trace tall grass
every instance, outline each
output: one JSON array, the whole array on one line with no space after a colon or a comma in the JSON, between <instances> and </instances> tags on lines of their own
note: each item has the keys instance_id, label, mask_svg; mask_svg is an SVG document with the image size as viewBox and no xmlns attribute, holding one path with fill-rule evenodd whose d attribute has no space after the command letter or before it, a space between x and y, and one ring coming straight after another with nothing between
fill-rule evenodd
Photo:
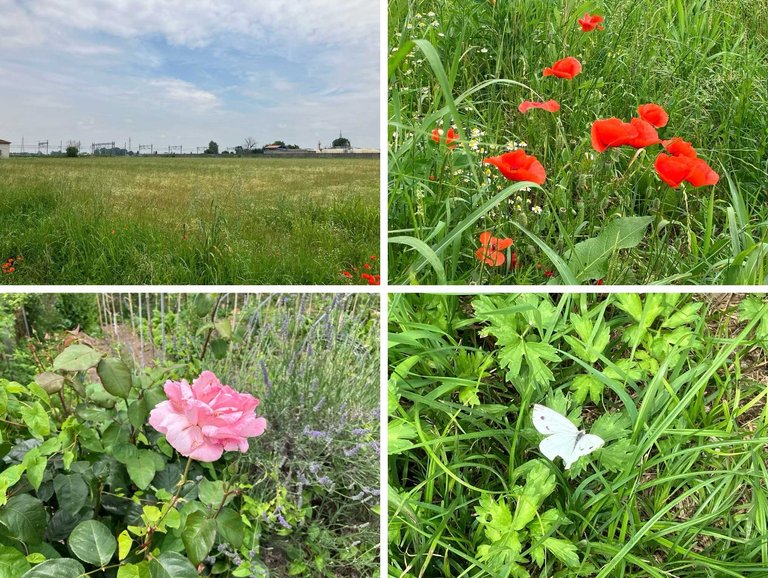
<instances>
[{"instance_id":1,"label":"tall grass","mask_svg":"<svg viewBox=\"0 0 768 578\"><path fill-rule=\"evenodd\" d=\"M762 283L766 277L768 223L764 186L768 173L768 5L758 0L702 0L690 1L620 0L611 3L562 1L450 2L392 0L389 4L390 38L389 221L392 280L399 283L464 283L543 283L548 269L560 275L554 281L582 273L569 257L576 243L598 235L606 223L620 216L653 216L640 245L615 252L619 258L609 259L602 281L609 283ZM716 187L671 189L657 178L652 165L658 146L640 153L624 149L598 154L590 147L589 130L594 119L617 116L626 120L636 114L637 104L657 102L670 111L670 124L659 132L661 137L684 136L722 177ZM481 167L482 159L522 145L542 161L549 175L544 187L511 191L497 171ZM487 268L473 256L483 230L514 238L519 267ZM569 54L582 62L585 70L571 82L541 76L542 68ZM524 99L556 99L563 107L555 116L537 110L521 116L516 107ZM464 141L453 151L430 140L434 127L455 125ZM575 21L587 11L606 15L605 30L584 34ZM569 273L552 260L555 254L568 262ZM456 232L460 237L446 246L439 243ZM470 227L457 228L470 215ZM423 265L440 260L441 267Z\"/></svg>"},{"instance_id":2,"label":"tall grass","mask_svg":"<svg viewBox=\"0 0 768 578\"><path fill-rule=\"evenodd\" d=\"M369 159L257 159L108 158L34 159L13 158L0 166L0 260L22 256L13 273L2 275L1 283L27 284L338 284L345 280L340 272L368 261L378 250L378 161Z\"/></svg>"},{"instance_id":3,"label":"tall grass","mask_svg":"<svg viewBox=\"0 0 768 578\"><path fill-rule=\"evenodd\" d=\"M768 560L767 383L765 375L768 305L762 296L618 295L563 295L446 296L442 295L399 295L391 297L390 322L389 564L391 576L500 578L538 576L621 578L763 577ZM532 404L543 403L606 440L605 446L565 471L561 461L549 462L537 448L542 437L531 425Z\"/></svg>"}]
</instances>

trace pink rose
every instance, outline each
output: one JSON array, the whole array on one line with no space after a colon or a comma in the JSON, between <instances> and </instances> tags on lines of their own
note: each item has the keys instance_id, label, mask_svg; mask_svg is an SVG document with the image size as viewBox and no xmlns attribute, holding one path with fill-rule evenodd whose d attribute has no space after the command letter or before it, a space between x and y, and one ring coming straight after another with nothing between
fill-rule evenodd
<instances>
[{"instance_id":1,"label":"pink rose","mask_svg":"<svg viewBox=\"0 0 768 578\"><path fill-rule=\"evenodd\" d=\"M190 386L186 380L179 382L167 381L164 387L168 400L158 404L150 413L149 424L166 436L170 445L183 455L199 461L212 462L220 458L224 451L235 451L246 452L249 448L247 438L262 435L267 425L266 418L256 416L254 410L261 402L250 394L239 393L226 385L222 385L213 372L204 371Z\"/></svg>"}]
</instances>

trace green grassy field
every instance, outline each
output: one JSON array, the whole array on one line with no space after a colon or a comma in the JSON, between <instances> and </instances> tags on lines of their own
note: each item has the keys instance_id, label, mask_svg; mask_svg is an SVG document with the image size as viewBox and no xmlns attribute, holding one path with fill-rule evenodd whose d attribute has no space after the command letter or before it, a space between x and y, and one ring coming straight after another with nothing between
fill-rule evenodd
<instances>
[{"instance_id":1,"label":"green grassy field","mask_svg":"<svg viewBox=\"0 0 768 578\"><path fill-rule=\"evenodd\" d=\"M347 281L341 272L366 263L379 252L379 161L375 159L177 158L90 158L66 159L12 158L0 163L0 260L23 256L14 266L15 272L0 275L1 283L34 284L336 284Z\"/></svg>"},{"instance_id":2,"label":"green grassy field","mask_svg":"<svg viewBox=\"0 0 768 578\"><path fill-rule=\"evenodd\" d=\"M768 4L762 0L618 0L614 2L557 0L461 1L389 0L389 187L390 281L397 283L638 283L721 284L764 283L768 274L768 84ZM645 102L661 104L669 114L669 124L658 131L662 140L679 136L690 142L721 178L717 186L671 188L659 179L652 165L662 145L641 149L613 148L599 155L590 144L590 127L595 120L616 116L627 122ZM546 169L547 181L540 187L505 180L493 166L482 166L483 159L517 148L537 157ZM481 231L515 240L502 267L488 267L475 257ZM541 75L544 68L569 55L578 58L584 70L571 81ZM523 100L545 101L557 100L562 108L555 114L537 110L522 114L516 109ZM454 149L431 141L434 128L454 126L461 138ZM583 32L576 21L586 13L605 15L604 31Z\"/></svg>"},{"instance_id":3,"label":"green grassy field","mask_svg":"<svg viewBox=\"0 0 768 578\"><path fill-rule=\"evenodd\" d=\"M715 295L498 295L468 296L400 294L390 297L389 322L389 576L404 578L588 578L763 578L768 566L768 422L767 393L768 303L764 296ZM605 439L605 445L565 470L562 460L549 461L538 447L543 438L532 425L532 405L542 404L568 417L582 429Z\"/></svg>"}]
</instances>

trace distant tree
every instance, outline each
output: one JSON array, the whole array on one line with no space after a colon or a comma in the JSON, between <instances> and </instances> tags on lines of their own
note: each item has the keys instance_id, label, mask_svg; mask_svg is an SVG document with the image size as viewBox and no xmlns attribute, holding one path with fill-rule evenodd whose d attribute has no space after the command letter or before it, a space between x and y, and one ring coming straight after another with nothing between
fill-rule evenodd
<instances>
[{"instance_id":1,"label":"distant tree","mask_svg":"<svg viewBox=\"0 0 768 578\"><path fill-rule=\"evenodd\" d=\"M298 145L294 144L290 145L286 145L288 146L285 148L292 149L299 149L300 147Z\"/></svg>"},{"instance_id":2,"label":"distant tree","mask_svg":"<svg viewBox=\"0 0 768 578\"><path fill-rule=\"evenodd\" d=\"M215 155L219 154L219 145L214 141L210 141L208 147L204 152L206 154L210 154Z\"/></svg>"},{"instance_id":3,"label":"distant tree","mask_svg":"<svg viewBox=\"0 0 768 578\"><path fill-rule=\"evenodd\" d=\"M240 155L242 155L244 152L244 147L239 145L235 147L235 154Z\"/></svg>"},{"instance_id":4,"label":"distant tree","mask_svg":"<svg viewBox=\"0 0 768 578\"><path fill-rule=\"evenodd\" d=\"M280 140L277 140L270 144L275 145L282 147L285 147L286 145L284 141Z\"/></svg>"},{"instance_id":5,"label":"distant tree","mask_svg":"<svg viewBox=\"0 0 768 578\"><path fill-rule=\"evenodd\" d=\"M258 144L256 140L252 137L247 137L244 141L243 149L248 152L252 151L256 149Z\"/></svg>"},{"instance_id":6,"label":"distant tree","mask_svg":"<svg viewBox=\"0 0 768 578\"><path fill-rule=\"evenodd\" d=\"M66 153L67 157L77 157L79 152L78 148L74 146L68 146L66 149Z\"/></svg>"},{"instance_id":7,"label":"distant tree","mask_svg":"<svg viewBox=\"0 0 768 578\"><path fill-rule=\"evenodd\" d=\"M350 142L347 138L343 137L340 136L340 137L336 139L332 142L332 146L335 147L340 147L351 148L351 146Z\"/></svg>"}]
</instances>

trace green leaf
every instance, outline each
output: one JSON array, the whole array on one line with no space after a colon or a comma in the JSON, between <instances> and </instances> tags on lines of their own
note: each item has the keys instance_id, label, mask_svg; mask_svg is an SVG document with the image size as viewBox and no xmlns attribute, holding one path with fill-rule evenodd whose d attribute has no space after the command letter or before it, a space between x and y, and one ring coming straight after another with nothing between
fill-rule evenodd
<instances>
[{"instance_id":1,"label":"green leaf","mask_svg":"<svg viewBox=\"0 0 768 578\"><path fill-rule=\"evenodd\" d=\"M131 390L132 382L132 378L130 369L122 360L115 358L104 358L99 361L97 368L97 372L106 391L115 396L127 399Z\"/></svg>"},{"instance_id":2,"label":"green leaf","mask_svg":"<svg viewBox=\"0 0 768 578\"><path fill-rule=\"evenodd\" d=\"M203 478L198 487L198 499L204 504L209 506L218 508L221 504L224 497L224 485L222 481L211 481Z\"/></svg>"},{"instance_id":3,"label":"green leaf","mask_svg":"<svg viewBox=\"0 0 768 578\"><path fill-rule=\"evenodd\" d=\"M127 530L123 530L118 537L118 559L121 561L125 559L130 552L133 542L131 537Z\"/></svg>"},{"instance_id":4,"label":"green leaf","mask_svg":"<svg viewBox=\"0 0 768 578\"><path fill-rule=\"evenodd\" d=\"M189 560L182 555L175 552L165 552L158 557L151 560L150 566L151 578L198 578L199 576L196 569Z\"/></svg>"},{"instance_id":5,"label":"green leaf","mask_svg":"<svg viewBox=\"0 0 768 578\"><path fill-rule=\"evenodd\" d=\"M217 528L223 542L229 543L233 548L238 549L242 546L243 540L244 528L241 516L236 512L229 508L224 508L219 513L217 517Z\"/></svg>"},{"instance_id":6,"label":"green leaf","mask_svg":"<svg viewBox=\"0 0 768 578\"><path fill-rule=\"evenodd\" d=\"M80 344L76 344L68 347L54 359L53 366L54 370L60 370L76 372L86 370L96 366L102 358L102 354L88 346Z\"/></svg>"},{"instance_id":7,"label":"green leaf","mask_svg":"<svg viewBox=\"0 0 768 578\"><path fill-rule=\"evenodd\" d=\"M68 545L73 554L83 561L95 565L103 567L110 561L117 548L117 543L109 528L101 522L93 520L89 520L81 523L74 528L68 539Z\"/></svg>"},{"instance_id":8,"label":"green leaf","mask_svg":"<svg viewBox=\"0 0 768 578\"><path fill-rule=\"evenodd\" d=\"M126 460L125 464L129 475L131 479L139 488L143 490L147 488L153 480L157 470L155 458L152 456L153 452L148 450L140 450L137 456Z\"/></svg>"},{"instance_id":9,"label":"green leaf","mask_svg":"<svg viewBox=\"0 0 768 578\"><path fill-rule=\"evenodd\" d=\"M31 568L30 563L20 551L13 547L0 544L0 575L4 578L19 578Z\"/></svg>"},{"instance_id":10,"label":"green leaf","mask_svg":"<svg viewBox=\"0 0 768 578\"><path fill-rule=\"evenodd\" d=\"M88 486L82 475L76 473L74 474L59 474L54 477L54 489L60 509L74 515L82 508L90 493Z\"/></svg>"},{"instance_id":11,"label":"green leaf","mask_svg":"<svg viewBox=\"0 0 768 578\"><path fill-rule=\"evenodd\" d=\"M27 479L35 490L36 492L41 485L44 473L48 462L47 458L42 456L41 453L40 448L32 448L24 457L23 464L26 468ZM51 438L55 440L57 438Z\"/></svg>"},{"instance_id":12,"label":"green leaf","mask_svg":"<svg viewBox=\"0 0 768 578\"><path fill-rule=\"evenodd\" d=\"M128 420L135 429L141 429L146 422L149 413L146 406L146 402L143 398L132 401L128 408L127 412L128 416Z\"/></svg>"},{"instance_id":13,"label":"green leaf","mask_svg":"<svg viewBox=\"0 0 768 578\"><path fill-rule=\"evenodd\" d=\"M218 339L213 339L210 343L210 349L216 359L223 359L226 355L229 348L229 342L220 338L216 338Z\"/></svg>"},{"instance_id":14,"label":"green leaf","mask_svg":"<svg viewBox=\"0 0 768 578\"><path fill-rule=\"evenodd\" d=\"M198 564L202 562L208 554L213 546L216 534L216 521L208 518L206 514L201 512L194 512L187 516L182 535L182 540L189 558L194 564Z\"/></svg>"},{"instance_id":15,"label":"green leaf","mask_svg":"<svg viewBox=\"0 0 768 578\"><path fill-rule=\"evenodd\" d=\"M580 564L577 547L573 543L566 540L558 539L550 537L544 540L543 546L568 567L571 568L578 567Z\"/></svg>"},{"instance_id":16,"label":"green leaf","mask_svg":"<svg viewBox=\"0 0 768 578\"><path fill-rule=\"evenodd\" d=\"M21 415L22 419L32 435L38 439L42 440L50 434L50 422L48 414L42 405L39 401L35 401L32 405L26 405L21 408Z\"/></svg>"},{"instance_id":17,"label":"green leaf","mask_svg":"<svg viewBox=\"0 0 768 578\"><path fill-rule=\"evenodd\" d=\"M604 383L591 374L589 375L579 375L574 378L570 388L574 393L574 399L579 405L583 403L588 395L594 403L599 403L604 387Z\"/></svg>"},{"instance_id":18,"label":"green leaf","mask_svg":"<svg viewBox=\"0 0 768 578\"><path fill-rule=\"evenodd\" d=\"M530 522L535 519L539 508L545 498L549 496L554 490L556 486L555 476L551 469L538 460L526 476L526 483L517 499L517 504L512 524L513 530L521 530Z\"/></svg>"},{"instance_id":19,"label":"green leaf","mask_svg":"<svg viewBox=\"0 0 768 578\"><path fill-rule=\"evenodd\" d=\"M38 544L42 541L47 521L47 516L42 502L28 494L19 494L9 499L6 505L0 508L0 522L15 539L30 544Z\"/></svg>"},{"instance_id":20,"label":"green leaf","mask_svg":"<svg viewBox=\"0 0 768 578\"><path fill-rule=\"evenodd\" d=\"M7 504L7 490L19 481L24 473L25 468L22 464L9 467L0 473L0 506Z\"/></svg>"},{"instance_id":21,"label":"green leaf","mask_svg":"<svg viewBox=\"0 0 768 578\"><path fill-rule=\"evenodd\" d=\"M579 280L598 279L606 277L608 260L618 249L628 249L637 246L642 240L649 224L653 221L653 217L619 217L608 223L602 231L595 237L577 243L572 250L568 263L571 269L575 271Z\"/></svg>"},{"instance_id":22,"label":"green leaf","mask_svg":"<svg viewBox=\"0 0 768 578\"><path fill-rule=\"evenodd\" d=\"M39 385L49 394L53 394L59 392L63 387L64 381L64 377L59 374L51 372L44 372L35 376L35 382Z\"/></svg>"},{"instance_id":23,"label":"green leaf","mask_svg":"<svg viewBox=\"0 0 768 578\"><path fill-rule=\"evenodd\" d=\"M217 331L221 337L227 340L230 340L232 336L232 329L231 322L229 318L226 318L215 321L214 326Z\"/></svg>"},{"instance_id":24,"label":"green leaf","mask_svg":"<svg viewBox=\"0 0 768 578\"><path fill-rule=\"evenodd\" d=\"M21 578L79 578L85 575L85 570L81 564L76 560L67 558L57 558L59 559L48 560L36 566L24 574Z\"/></svg>"},{"instance_id":25,"label":"green leaf","mask_svg":"<svg viewBox=\"0 0 768 578\"><path fill-rule=\"evenodd\" d=\"M117 574L117 578L152 578L149 561L142 561L137 564L130 564L130 563L120 567Z\"/></svg>"},{"instance_id":26,"label":"green leaf","mask_svg":"<svg viewBox=\"0 0 768 578\"><path fill-rule=\"evenodd\" d=\"M401 453L412 445L412 441L418 437L417 431L411 423L406 421L401 418L393 418L388 425L388 437L387 450L390 455L395 455Z\"/></svg>"}]
</instances>

